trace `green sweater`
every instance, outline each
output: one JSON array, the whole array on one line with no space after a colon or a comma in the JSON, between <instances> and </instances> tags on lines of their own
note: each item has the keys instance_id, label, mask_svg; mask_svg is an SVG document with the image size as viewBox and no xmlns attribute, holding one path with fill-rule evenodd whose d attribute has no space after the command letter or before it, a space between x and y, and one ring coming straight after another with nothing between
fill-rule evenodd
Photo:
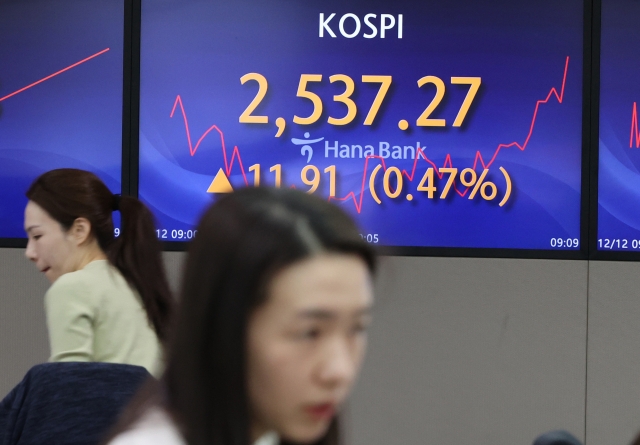
<instances>
[{"instance_id":1,"label":"green sweater","mask_svg":"<svg viewBox=\"0 0 640 445\"><path fill-rule=\"evenodd\" d=\"M151 373L157 376L160 370L161 349L157 336L150 324L138 293L131 288L119 271L106 260L98 260L90 263L80 270L65 274L56 280L45 295L45 307L51 350L50 361L90 361L119 363L143 366Z\"/></svg>"}]
</instances>

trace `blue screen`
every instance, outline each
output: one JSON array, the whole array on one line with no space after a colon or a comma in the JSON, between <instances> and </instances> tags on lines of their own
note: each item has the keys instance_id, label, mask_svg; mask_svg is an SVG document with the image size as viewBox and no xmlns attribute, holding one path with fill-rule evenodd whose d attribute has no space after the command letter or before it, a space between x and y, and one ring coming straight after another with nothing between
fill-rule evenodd
<instances>
[{"instance_id":1,"label":"blue screen","mask_svg":"<svg viewBox=\"0 0 640 445\"><path fill-rule=\"evenodd\" d=\"M85 169L97 173L115 194L120 191L122 160L122 114L124 10L123 0L43 0L31 1L5 0L0 3L0 238L24 237L23 216L26 203L25 191L37 176L50 169L66 167Z\"/></svg>"},{"instance_id":2,"label":"blue screen","mask_svg":"<svg viewBox=\"0 0 640 445\"><path fill-rule=\"evenodd\" d=\"M602 18L599 151L598 186L598 215L597 250L640 251L640 132L638 128L638 104L640 100L640 62L637 57L640 34L636 19L640 14L640 3L633 0L602 0Z\"/></svg>"},{"instance_id":3,"label":"blue screen","mask_svg":"<svg viewBox=\"0 0 640 445\"><path fill-rule=\"evenodd\" d=\"M368 242L390 246L579 250L580 244L583 1L579 0L525 2L452 0L448 1L262 1L142 0L139 193L160 221L159 237L168 241L190 239L200 213L213 199L236 188L261 184L292 187L322 195L354 216Z\"/></svg>"}]
</instances>

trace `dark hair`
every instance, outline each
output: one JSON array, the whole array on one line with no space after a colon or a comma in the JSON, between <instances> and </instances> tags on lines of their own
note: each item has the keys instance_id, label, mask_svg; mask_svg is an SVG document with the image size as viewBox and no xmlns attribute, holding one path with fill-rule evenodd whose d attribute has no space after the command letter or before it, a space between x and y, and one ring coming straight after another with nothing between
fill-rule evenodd
<instances>
[{"instance_id":1,"label":"dark hair","mask_svg":"<svg viewBox=\"0 0 640 445\"><path fill-rule=\"evenodd\" d=\"M223 197L205 212L199 224L196 238L190 245L184 271L179 311L169 348L166 370L160 385L163 405L173 417L190 445L251 445L246 366L246 348L248 319L253 310L265 300L267 288L274 275L292 263L321 252L333 252L357 255L364 261L371 272L375 270L375 258L371 247L363 240L351 219L339 208L317 197L289 189L245 188ZM335 419L325 436L318 441L317 445L333 445L338 443L338 425ZM144 405L140 402L120 425L120 432L141 415ZM159 402L157 396L147 398L147 405Z\"/></svg>"},{"instance_id":2,"label":"dark hair","mask_svg":"<svg viewBox=\"0 0 640 445\"><path fill-rule=\"evenodd\" d=\"M152 213L138 199L126 196L114 195L100 179L92 173L84 170L63 168L49 171L38 177L32 184L26 193L27 198L35 203L43 209L66 230L70 229L77 218L85 218L91 223L91 233L112 264L120 271L130 285L137 290L142 300L149 320L159 338L163 343L167 339L170 320L174 306L161 257L161 246L157 238ZM119 210L122 216L120 237L114 237L113 210Z\"/></svg>"}]
</instances>

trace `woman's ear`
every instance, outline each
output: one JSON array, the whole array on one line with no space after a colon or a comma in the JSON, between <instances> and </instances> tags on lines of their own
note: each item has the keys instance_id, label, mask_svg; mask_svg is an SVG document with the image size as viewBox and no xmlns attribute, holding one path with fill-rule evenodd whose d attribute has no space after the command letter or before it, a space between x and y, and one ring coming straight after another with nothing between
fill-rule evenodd
<instances>
[{"instance_id":1,"label":"woman's ear","mask_svg":"<svg viewBox=\"0 0 640 445\"><path fill-rule=\"evenodd\" d=\"M78 246L83 244L90 239L91 231L91 224L89 220L83 217L80 217L75 219L73 224L70 230L70 233L75 242Z\"/></svg>"}]
</instances>

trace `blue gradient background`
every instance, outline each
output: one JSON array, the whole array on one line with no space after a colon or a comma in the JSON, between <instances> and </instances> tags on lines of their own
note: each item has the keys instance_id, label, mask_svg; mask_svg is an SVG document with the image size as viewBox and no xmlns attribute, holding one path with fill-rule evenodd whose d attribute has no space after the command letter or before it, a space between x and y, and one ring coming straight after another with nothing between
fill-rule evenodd
<instances>
[{"instance_id":1,"label":"blue gradient background","mask_svg":"<svg viewBox=\"0 0 640 445\"><path fill-rule=\"evenodd\" d=\"M635 149L635 134L633 148L629 148L633 103L640 102L640 61L638 47L640 43L640 31L637 20L640 15L640 2L636 0L602 0L601 82L600 89L600 122L598 188L598 240L598 250L639 250L633 240L640 240L640 149ZM621 242L609 242L611 249L605 249L606 240L627 240L627 248L623 249Z\"/></svg>"},{"instance_id":2,"label":"blue gradient background","mask_svg":"<svg viewBox=\"0 0 640 445\"><path fill-rule=\"evenodd\" d=\"M26 202L25 191L37 176L50 169L68 167L86 169L98 174L114 193L119 193L121 186L123 25L124 0L1 0L0 5L0 98L7 95L106 48L110 51L25 91L0 102L0 238L25 238L23 226L23 215Z\"/></svg>"},{"instance_id":3,"label":"blue gradient background","mask_svg":"<svg viewBox=\"0 0 640 445\"><path fill-rule=\"evenodd\" d=\"M446 200L430 199L415 189L429 165L419 160L414 182L405 181L401 198L390 199L376 186L383 205L374 203L367 185L360 214L350 200L340 204L358 220L364 234L378 234L381 245L537 249L551 249L550 238L574 239L580 236L582 72L583 5L579 0L524 2L418 1L235 1L231 3L194 0L142 0L140 155L139 196L152 208L171 240L171 229L192 229L202 211L215 197L205 191L223 164L220 139L214 131L203 140L196 154L191 158L181 113L169 117L177 95L183 99L193 143L214 123L223 131L229 155L237 145L245 168L260 162L263 183L273 184L272 164L283 164L284 185L307 188L299 178L306 161L290 138L302 138L307 130L313 139L323 137L332 144L368 144L415 145L419 141L427 156L440 167L448 153L459 170L472 165L477 150L488 162L500 143L525 142L537 101L546 98L551 88L561 89L566 57L570 57L563 104L554 98L540 107L533 135L525 152L513 147L501 151L488 176L498 185L499 197L490 203L477 196L473 201L451 194ZM366 13L404 15L403 40L396 39L396 27L384 38L364 39L361 34L354 39L318 37L318 13L337 13L331 24L335 31L343 13L355 13L362 19ZM315 145L312 163L322 170L333 163L338 167L337 197L355 191L359 201L364 159L324 158L324 141ZM431 117L447 119L446 129L415 127L415 121L433 98L433 86L418 89L417 80L429 74L445 80L446 97ZM326 124L327 116L344 117L346 107L331 99L345 89L342 83L329 84L330 74L349 74L357 86L353 97L359 109L355 122L343 128ZM295 96L302 74L323 74L323 82L309 87L323 99L324 111L319 123L309 126L293 125L292 115L307 116L312 112L310 101ZM269 82L269 93L254 114L269 116L269 125L240 124L237 119L257 93L257 82L241 85L239 77L250 72L262 73ZM393 85L372 127L361 125L379 87L361 83L361 75L393 75ZM450 85L450 76L481 76L482 86L462 128L450 127L469 87ZM506 186L498 167L507 169L515 187L508 204L498 207ZM388 159L385 164L410 171L414 161ZM288 125L282 137L276 138L275 118L284 116ZM234 188L243 184L237 162L230 178ZM396 126L400 119L408 119L412 128L404 133ZM327 181L317 192L328 196ZM407 202L405 193L412 193L415 199ZM380 162L371 160L369 172ZM438 197L445 182L438 181Z\"/></svg>"}]
</instances>

